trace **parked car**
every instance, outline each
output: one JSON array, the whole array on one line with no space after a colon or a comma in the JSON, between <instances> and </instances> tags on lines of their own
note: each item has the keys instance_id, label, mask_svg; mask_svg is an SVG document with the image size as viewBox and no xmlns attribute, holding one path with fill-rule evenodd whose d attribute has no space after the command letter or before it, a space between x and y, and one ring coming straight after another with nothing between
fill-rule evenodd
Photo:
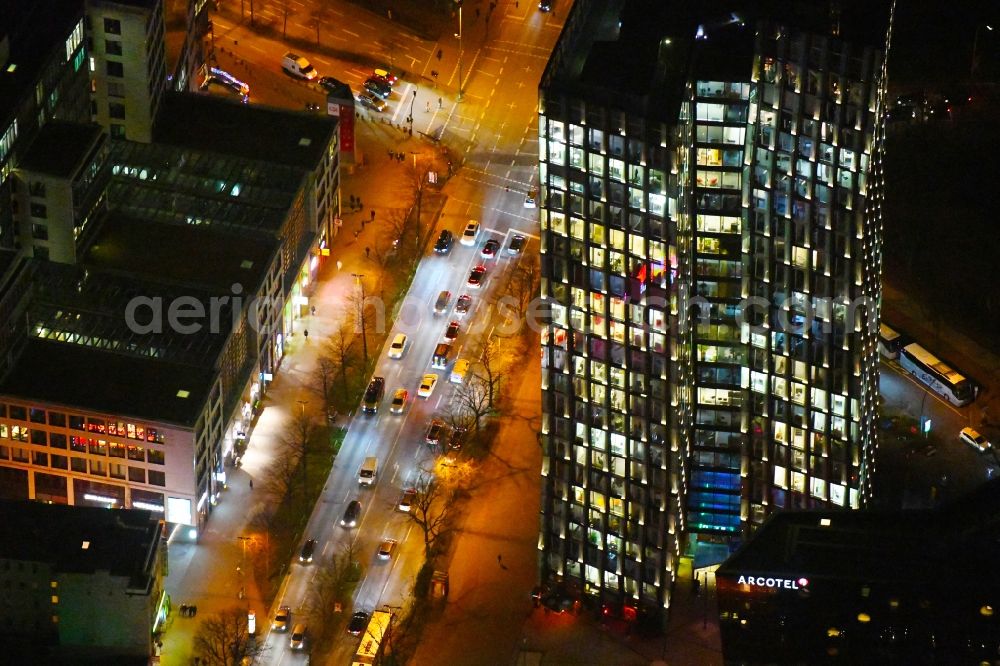
<instances>
[{"instance_id":1,"label":"parked car","mask_svg":"<svg viewBox=\"0 0 1000 666\"><path fill-rule=\"evenodd\" d=\"M404 490L398 504L398 510L404 512L410 512L413 501L416 497L417 491L411 488Z\"/></svg>"},{"instance_id":2,"label":"parked car","mask_svg":"<svg viewBox=\"0 0 1000 666\"><path fill-rule=\"evenodd\" d=\"M299 559L300 563L312 563L314 551L317 543L315 539L310 539L305 541L300 552Z\"/></svg>"},{"instance_id":3,"label":"parked car","mask_svg":"<svg viewBox=\"0 0 1000 666\"><path fill-rule=\"evenodd\" d=\"M392 539L384 539L380 544L377 555L379 559L386 560L390 560L395 549L397 541Z\"/></svg>"},{"instance_id":4,"label":"parked car","mask_svg":"<svg viewBox=\"0 0 1000 666\"><path fill-rule=\"evenodd\" d=\"M400 414L404 411L408 396L408 391L403 388L398 388L394 393L390 408L390 413L395 414Z\"/></svg>"},{"instance_id":5,"label":"parked car","mask_svg":"<svg viewBox=\"0 0 1000 666\"><path fill-rule=\"evenodd\" d=\"M441 231L434 247L435 253L444 254L450 252L453 242L454 236L452 232L446 229Z\"/></svg>"},{"instance_id":6,"label":"parked car","mask_svg":"<svg viewBox=\"0 0 1000 666\"><path fill-rule=\"evenodd\" d=\"M470 287L477 288L481 288L485 277L486 271L485 267L483 265L479 265L471 270L467 282Z\"/></svg>"},{"instance_id":7,"label":"parked car","mask_svg":"<svg viewBox=\"0 0 1000 666\"><path fill-rule=\"evenodd\" d=\"M284 632L288 630L291 617L290 607L286 605L281 605L276 612L271 625L272 630Z\"/></svg>"},{"instance_id":8,"label":"parked car","mask_svg":"<svg viewBox=\"0 0 1000 666\"><path fill-rule=\"evenodd\" d=\"M389 349L388 357L392 359L401 359L405 350L407 341L407 335L400 333L394 337Z\"/></svg>"},{"instance_id":9,"label":"parked car","mask_svg":"<svg viewBox=\"0 0 1000 666\"><path fill-rule=\"evenodd\" d=\"M425 441L431 446L435 446L439 445L441 439L445 429L445 424L441 421L437 419L432 419L425 437Z\"/></svg>"},{"instance_id":10,"label":"parked car","mask_svg":"<svg viewBox=\"0 0 1000 666\"><path fill-rule=\"evenodd\" d=\"M513 234L507 248L507 253L510 255L517 255L521 253L526 243L526 239L523 235L517 234Z\"/></svg>"},{"instance_id":11,"label":"parked car","mask_svg":"<svg viewBox=\"0 0 1000 666\"><path fill-rule=\"evenodd\" d=\"M463 232L461 240L461 245L474 246L480 230L480 223L475 220L469 220Z\"/></svg>"},{"instance_id":12,"label":"parked car","mask_svg":"<svg viewBox=\"0 0 1000 666\"><path fill-rule=\"evenodd\" d=\"M358 636L365 631L368 623L369 617L368 613L364 611L355 611L352 615L347 627L347 632L354 636Z\"/></svg>"},{"instance_id":13,"label":"parked car","mask_svg":"<svg viewBox=\"0 0 1000 666\"><path fill-rule=\"evenodd\" d=\"M361 511L362 506L359 500L353 500L348 505L340 522L342 526L349 527L355 527Z\"/></svg>"},{"instance_id":14,"label":"parked car","mask_svg":"<svg viewBox=\"0 0 1000 666\"><path fill-rule=\"evenodd\" d=\"M487 259L495 257L500 247L500 243L497 239L488 239L481 250L481 258Z\"/></svg>"},{"instance_id":15,"label":"parked car","mask_svg":"<svg viewBox=\"0 0 1000 666\"><path fill-rule=\"evenodd\" d=\"M423 376L418 392L418 396L425 398L429 398L433 393L439 377L434 373L428 373Z\"/></svg>"},{"instance_id":16,"label":"parked car","mask_svg":"<svg viewBox=\"0 0 1000 666\"><path fill-rule=\"evenodd\" d=\"M365 94L358 94L358 100L361 105L376 112L383 112L387 107L387 103L380 98Z\"/></svg>"}]
</instances>

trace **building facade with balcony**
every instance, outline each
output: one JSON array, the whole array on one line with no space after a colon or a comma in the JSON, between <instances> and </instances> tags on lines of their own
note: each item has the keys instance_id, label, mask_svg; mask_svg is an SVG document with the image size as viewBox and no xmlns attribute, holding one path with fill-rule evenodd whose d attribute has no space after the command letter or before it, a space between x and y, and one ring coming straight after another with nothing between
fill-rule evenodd
<instances>
[{"instance_id":1,"label":"building facade with balcony","mask_svg":"<svg viewBox=\"0 0 1000 666\"><path fill-rule=\"evenodd\" d=\"M875 445L876 350L881 248L880 189L886 53L892 3L734 3L708 9L693 2L576 2L541 82L539 115L543 295L551 304L551 322L543 332L543 504L539 546L542 575L577 582L582 592L653 610L666 610L681 556L716 563L776 508L820 505L858 508L869 498Z\"/></svg>"}]
</instances>

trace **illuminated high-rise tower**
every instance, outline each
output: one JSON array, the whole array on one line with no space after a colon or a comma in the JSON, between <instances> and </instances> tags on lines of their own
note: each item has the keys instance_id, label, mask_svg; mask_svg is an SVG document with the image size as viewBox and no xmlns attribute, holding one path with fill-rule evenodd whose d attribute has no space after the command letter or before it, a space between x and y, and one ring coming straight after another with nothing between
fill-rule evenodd
<instances>
[{"instance_id":1,"label":"illuminated high-rise tower","mask_svg":"<svg viewBox=\"0 0 1000 666\"><path fill-rule=\"evenodd\" d=\"M680 557L715 552L717 561L775 508L817 506L859 507L870 497L878 373L876 345L881 266L881 203L885 64L893 5L892 0L698 3L691 0L577 1L541 81L539 115L543 296L551 302L551 322L543 332L543 501L539 547L542 574L578 582L582 591L651 609L667 608Z\"/></svg>"}]
</instances>

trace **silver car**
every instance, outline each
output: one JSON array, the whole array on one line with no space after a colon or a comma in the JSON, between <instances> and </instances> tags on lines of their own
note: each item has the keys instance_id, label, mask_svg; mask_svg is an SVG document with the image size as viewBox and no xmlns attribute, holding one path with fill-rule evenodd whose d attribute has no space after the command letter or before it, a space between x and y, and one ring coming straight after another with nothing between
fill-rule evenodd
<instances>
[{"instance_id":1,"label":"silver car","mask_svg":"<svg viewBox=\"0 0 1000 666\"><path fill-rule=\"evenodd\" d=\"M383 100L368 94L360 94L357 99L361 105L376 112L383 112L387 107L387 103Z\"/></svg>"}]
</instances>

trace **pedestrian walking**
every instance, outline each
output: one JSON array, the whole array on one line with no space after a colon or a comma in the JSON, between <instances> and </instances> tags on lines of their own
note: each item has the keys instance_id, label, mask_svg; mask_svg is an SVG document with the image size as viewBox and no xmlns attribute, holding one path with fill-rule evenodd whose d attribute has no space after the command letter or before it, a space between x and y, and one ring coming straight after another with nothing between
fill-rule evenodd
<instances>
[{"instance_id":1,"label":"pedestrian walking","mask_svg":"<svg viewBox=\"0 0 1000 666\"><path fill-rule=\"evenodd\" d=\"M375 220L376 214L375 210L371 208L370 213L370 220L373 222Z\"/></svg>"},{"instance_id":2,"label":"pedestrian walking","mask_svg":"<svg viewBox=\"0 0 1000 666\"><path fill-rule=\"evenodd\" d=\"M497 557L497 559L498 565L502 566L502 554L498 554Z\"/></svg>"},{"instance_id":3,"label":"pedestrian walking","mask_svg":"<svg viewBox=\"0 0 1000 666\"><path fill-rule=\"evenodd\" d=\"M189 616L191 617L195 617L197 613L197 607L198 606L194 605L189 607Z\"/></svg>"},{"instance_id":4,"label":"pedestrian walking","mask_svg":"<svg viewBox=\"0 0 1000 666\"><path fill-rule=\"evenodd\" d=\"M440 96L438 99L438 108L441 109L443 108L443 104L442 99Z\"/></svg>"},{"instance_id":5,"label":"pedestrian walking","mask_svg":"<svg viewBox=\"0 0 1000 666\"><path fill-rule=\"evenodd\" d=\"M425 106L425 112L429 113L430 111L430 101L426 101Z\"/></svg>"},{"instance_id":6,"label":"pedestrian walking","mask_svg":"<svg viewBox=\"0 0 1000 666\"><path fill-rule=\"evenodd\" d=\"M186 610L186 606L185 604L181 604L179 608L179 615L182 617L186 616L185 615Z\"/></svg>"},{"instance_id":7,"label":"pedestrian walking","mask_svg":"<svg viewBox=\"0 0 1000 666\"><path fill-rule=\"evenodd\" d=\"M336 264L338 272L339 271L342 269L343 264L341 260L337 260Z\"/></svg>"},{"instance_id":8,"label":"pedestrian walking","mask_svg":"<svg viewBox=\"0 0 1000 666\"><path fill-rule=\"evenodd\" d=\"M309 334L308 330L304 330L304 337L307 343Z\"/></svg>"},{"instance_id":9,"label":"pedestrian walking","mask_svg":"<svg viewBox=\"0 0 1000 666\"><path fill-rule=\"evenodd\" d=\"M251 477L249 480L249 487L251 491L253 488L253 480Z\"/></svg>"},{"instance_id":10,"label":"pedestrian walking","mask_svg":"<svg viewBox=\"0 0 1000 666\"><path fill-rule=\"evenodd\" d=\"M443 50L441 49L440 48L437 52L437 59L440 61L442 59L443 55Z\"/></svg>"},{"instance_id":11,"label":"pedestrian walking","mask_svg":"<svg viewBox=\"0 0 1000 666\"><path fill-rule=\"evenodd\" d=\"M370 257L370 247L367 247L365 248L366 258L368 258Z\"/></svg>"}]
</instances>

